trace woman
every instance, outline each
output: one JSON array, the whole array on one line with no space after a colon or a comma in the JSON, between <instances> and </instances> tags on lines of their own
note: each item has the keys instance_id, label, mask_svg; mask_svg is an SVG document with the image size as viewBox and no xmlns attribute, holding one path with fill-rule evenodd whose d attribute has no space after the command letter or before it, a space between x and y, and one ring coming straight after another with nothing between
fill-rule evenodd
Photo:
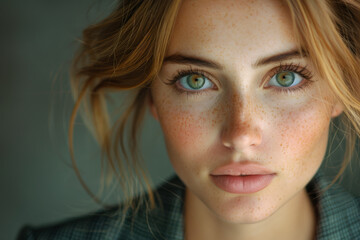
<instances>
[{"instance_id":1,"label":"woman","mask_svg":"<svg viewBox=\"0 0 360 240\"><path fill-rule=\"evenodd\" d=\"M341 118L349 147L339 175L343 172L351 156L355 135L359 134L360 82L359 54L360 44L360 3L356 1L295 1L290 0L244 1L188 0L181 1L120 1L118 7L107 19L84 30L82 47L74 66L74 87L76 100L71 127L81 103L85 103L85 111L90 115L98 141L107 157L110 168L127 193L131 192L133 184L143 183L148 193L135 198L129 195L121 205L101 212L48 227L36 229L25 228L19 238L31 239L226 239L360 239L360 201L337 186L331 186L318 170L323 160L327 144L330 123L336 118ZM169 158L178 176L154 191L150 190L144 169L139 164L136 148L136 135L147 107L159 122L163 132ZM105 107L107 93L130 89L134 97L128 108L111 130ZM125 127L130 122L130 141L128 151L124 143L127 139ZM69 137L72 143L72 126Z\"/></svg>"}]
</instances>

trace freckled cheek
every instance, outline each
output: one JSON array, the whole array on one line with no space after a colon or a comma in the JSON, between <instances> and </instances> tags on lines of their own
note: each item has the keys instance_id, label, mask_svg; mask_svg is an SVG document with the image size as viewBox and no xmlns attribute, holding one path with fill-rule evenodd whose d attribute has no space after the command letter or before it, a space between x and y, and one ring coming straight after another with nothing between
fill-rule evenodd
<instances>
[{"instance_id":1,"label":"freckled cheek","mask_svg":"<svg viewBox=\"0 0 360 240\"><path fill-rule=\"evenodd\" d=\"M179 108L175 106L168 106L159 113L160 121L161 126L164 134L166 143L171 149L176 151L182 154L193 151L197 149L200 153L202 148L206 148L207 143L205 141L207 135L210 134L209 121L209 117L205 113L186 110L179 110Z\"/></svg>"},{"instance_id":2,"label":"freckled cheek","mask_svg":"<svg viewBox=\"0 0 360 240\"><path fill-rule=\"evenodd\" d=\"M278 144L280 145L281 155L285 157L286 163L282 166L287 166L288 168L300 170L300 168L304 170L313 167L318 166L321 162L326 148L330 118L329 114L322 110L314 108L310 109L303 109L290 112L287 114L282 115L278 121L278 127L281 139Z\"/></svg>"},{"instance_id":3,"label":"freckled cheek","mask_svg":"<svg viewBox=\"0 0 360 240\"><path fill-rule=\"evenodd\" d=\"M184 180L188 179L192 175L196 175L200 174L204 160L209 159L208 149L211 145L211 129L208 124L211 124L211 117L204 112L191 110L182 110L175 105L164 107L159 114L159 118L165 139L167 151L171 162L178 175Z\"/></svg>"}]
</instances>

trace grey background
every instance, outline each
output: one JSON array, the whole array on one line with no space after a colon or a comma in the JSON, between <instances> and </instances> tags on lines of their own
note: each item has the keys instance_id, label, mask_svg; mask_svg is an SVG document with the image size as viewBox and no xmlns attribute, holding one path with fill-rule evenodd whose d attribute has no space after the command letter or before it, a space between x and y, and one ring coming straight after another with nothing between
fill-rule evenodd
<instances>
[{"instance_id":1,"label":"grey background","mask_svg":"<svg viewBox=\"0 0 360 240\"><path fill-rule=\"evenodd\" d=\"M80 215L99 208L83 189L77 179L71 166L67 143L67 131L69 118L73 104L69 88L68 68L77 45L76 38L80 37L83 28L106 15L113 5L115 1L79 0L75 1L69 0L56 1L38 0L32 1L9 0L1 2L0 13L0 50L0 75L1 79L0 96L0 187L1 191L0 206L0 239L14 239L19 228L25 224L37 225L57 221L72 216ZM100 172L99 148L78 118L75 133L75 153L81 173L94 194L98 192ZM141 147L147 159L157 159L151 170L155 184L174 172L166 158L163 141L158 124L149 117L144 132L144 142L151 142L155 145ZM110 198L107 202L116 201Z\"/></svg>"},{"instance_id":2,"label":"grey background","mask_svg":"<svg viewBox=\"0 0 360 240\"><path fill-rule=\"evenodd\" d=\"M0 204L0 239L14 239L19 228L25 224L38 225L57 221L72 216L80 215L99 208L85 192L78 181L71 166L67 142L67 128L72 105L67 71L76 47L76 40L84 27L106 15L114 4L113 0L76 0L49 1L41 0L30 1L10 0L3 0L0 9L0 51L0 132L0 187L1 191ZM173 170L167 159L159 125L149 117L143 133L142 149L155 184L172 174ZM76 124L75 139L76 158L83 176L93 192L98 192L100 172L99 148L79 119ZM359 195L359 165L354 164L352 178L345 178L345 187ZM326 170L330 173L336 171L336 161L327 165L335 166ZM339 147L337 152L332 153L333 159L337 159L343 148ZM116 201L110 197L108 202Z\"/></svg>"}]
</instances>

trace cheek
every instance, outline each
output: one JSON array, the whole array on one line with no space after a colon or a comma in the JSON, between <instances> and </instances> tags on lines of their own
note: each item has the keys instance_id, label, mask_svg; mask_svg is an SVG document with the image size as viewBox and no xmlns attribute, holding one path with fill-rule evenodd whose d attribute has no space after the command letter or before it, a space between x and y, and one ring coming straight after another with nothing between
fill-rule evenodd
<instances>
[{"instance_id":1,"label":"cheek","mask_svg":"<svg viewBox=\"0 0 360 240\"><path fill-rule=\"evenodd\" d=\"M312 103L299 108L285 114L278 114L277 127L280 140L275 143L279 145L276 147L280 150L279 154L283 156L285 160L282 164L289 172L293 172L295 176L302 172L308 172L308 170L312 172L320 166L326 149L330 119L331 113L320 104Z\"/></svg>"},{"instance_id":2,"label":"cheek","mask_svg":"<svg viewBox=\"0 0 360 240\"><path fill-rule=\"evenodd\" d=\"M209 138L212 122L212 118L210 114L202 108L198 108L194 107L193 109L186 107L181 107L181 105L175 104L171 104L170 102L164 104L158 109L159 115L159 119L164 135L170 158L182 158L186 159L190 158L193 159L205 152L210 139Z\"/></svg>"},{"instance_id":3,"label":"cheek","mask_svg":"<svg viewBox=\"0 0 360 240\"><path fill-rule=\"evenodd\" d=\"M208 124L209 126L209 119L204 112L200 112L185 110L177 106L169 104L163 108L159 114L160 118L159 118L162 129L169 158L175 170L179 176L182 176L182 179L188 179L188 174L192 173L200 174L203 164L201 160L203 159L209 146L209 137L206 137L210 134Z\"/></svg>"},{"instance_id":4,"label":"cheek","mask_svg":"<svg viewBox=\"0 0 360 240\"><path fill-rule=\"evenodd\" d=\"M195 115L188 111L184 111L174 108L170 107L160 114L160 123L162 127L167 143L168 142L172 145L177 146L181 146L185 148L194 147L200 146L199 141L203 136L205 128L204 124L205 118L198 115Z\"/></svg>"}]
</instances>

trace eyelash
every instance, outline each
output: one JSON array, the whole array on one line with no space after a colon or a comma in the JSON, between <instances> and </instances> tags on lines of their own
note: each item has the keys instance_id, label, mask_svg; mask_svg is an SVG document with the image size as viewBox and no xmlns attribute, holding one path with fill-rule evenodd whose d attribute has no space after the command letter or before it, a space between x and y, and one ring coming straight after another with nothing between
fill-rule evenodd
<instances>
[{"instance_id":1,"label":"eyelash","mask_svg":"<svg viewBox=\"0 0 360 240\"><path fill-rule=\"evenodd\" d=\"M282 87L284 88L278 87L266 87L269 88L273 88L275 91L287 93L292 93L296 91L303 90L314 80L312 80L313 74L306 68L308 67L303 67L298 64L291 63L289 64L282 64L270 70L266 76L263 82L262 87L268 82L277 74L284 71L290 71L300 75L303 78L301 82L305 81L305 83L301 83L294 87ZM167 80L166 84L171 85L175 84L183 77L194 74L198 74L204 76L216 86L213 81L210 80L212 77L207 73L200 69L195 69L191 68L187 70L178 70L174 77ZM195 95L204 94L209 91L195 91L185 90L175 86L175 90L180 94L185 93L188 95Z\"/></svg>"},{"instance_id":2,"label":"eyelash","mask_svg":"<svg viewBox=\"0 0 360 240\"><path fill-rule=\"evenodd\" d=\"M181 78L188 75L197 74L201 75L205 77L210 80L212 77L207 73L200 69L194 69L190 67L190 69L186 70L178 70L174 77L173 77L165 82L165 84L172 85L176 84ZM185 93L188 95L198 95L206 93L208 91L197 91L185 90L175 86L174 88L176 89L179 94ZM213 81L210 82L215 85L213 82Z\"/></svg>"},{"instance_id":3,"label":"eyelash","mask_svg":"<svg viewBox=\"0 0 360 240\"><path fill-rule=\"evenodd\" d=\"M287 93L292 93L300 90L304 90L312 81L313 83L313 74L307 69L307 65L303 67L298 64L291 63L289 64L281 64L277 67L271 69L269 74L267 74L266 79L266 81L262 81L267 83L269 81L277 74L284 71L288 71L293 72L301 76L302 78L302 82L305 82L299 84L294 87L285 87L281 88L279 87L273 88L275 91Z\"/></svg>"}]
</instances>

